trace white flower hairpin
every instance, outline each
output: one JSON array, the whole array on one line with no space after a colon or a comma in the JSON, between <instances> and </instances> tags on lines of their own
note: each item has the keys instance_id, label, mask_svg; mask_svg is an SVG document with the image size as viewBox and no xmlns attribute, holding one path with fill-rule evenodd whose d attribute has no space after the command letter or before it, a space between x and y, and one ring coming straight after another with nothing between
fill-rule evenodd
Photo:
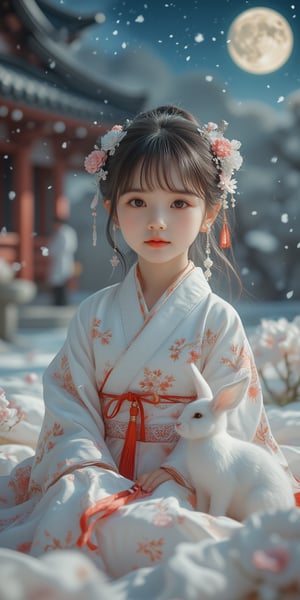
<instances>
[{"instance_id":1,"label":"white flower hairpin","mask_svg":"<svg viewBox=\"0 0 300 600\"><path fill-rule=\"evenodd\" d=\"M96 144L93 151L85 158L84 167L89 174L96 175L97 189L96 193L91 203L92 214L93 218L93 245L95 246L97 241L96 222L96 211L99 199L99 180L106 180L108 172L104 169L108 156L112 156L122 140L126 135L128 131L123 131L122 125L116 125L104 135L100 137L100 146Z\"/></svg>"}]
</instances>

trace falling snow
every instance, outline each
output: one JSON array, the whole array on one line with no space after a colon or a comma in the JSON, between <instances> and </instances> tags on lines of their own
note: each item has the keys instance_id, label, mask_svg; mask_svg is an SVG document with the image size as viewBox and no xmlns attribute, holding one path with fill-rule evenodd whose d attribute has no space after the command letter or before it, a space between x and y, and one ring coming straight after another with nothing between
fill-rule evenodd
<instances>
[{"instance_id":1,"label":"falling snow","mask_svg":"<svg viewBox=\"0 0 300 600\"><path fill-rule=\"evenodd\" d=\"M138 48L143 48L144 42L152 43L156 51L168 52L171 68L175 65L183 72L199 69L201 75L199 79L202 86L204 81L213 85L206 87L208 95L215 91L216 68L221 79L219 90L225 95L228 91L232 97L234 85L233 76L227 71L225 57L230 40L223 37L228 30L224 19L228 15L214 13L209 26L204 20L199 20L199 11L194 10L199 2L187 3L185 8L172 2L160 4L164 19L168 10L168 18L159 30L160 21L155 22L155 4L150 6L142 3L133 10L123 1L110 18L110 7L103 13L99 12L95 19L99 25L96 36L93 28L93 47L88 50L96 66L103 55L120 59ZM249 201L247 185L242 182L241 211L248 221L247 225L253 229L260 220L260 228L264 222L269 226L273 237L266 237L264 241L255 234L252 239L252 248L257 242L263 253L270 252L276 246L284 256L286 266L293 251L300 248L300 242L295 239L300 224L296 221L294 205L289 203L289 197L296 195L299 188L299 179L294 183L287 178L293 166L288 167L289 157L298 156L299 142L299 130L293 129L295 143L292 142L291 132L287 129L279 140L267 135L266 145L262 144L260 158L269 172L270 193L265 196L275 204L269 223L268 219L271 212L266 214L267 199L263 203ZM276 89L275 74L271 86L263 77L256 88L253 84L253 90L259 89L277 111L285 111L289 110L288 93L284 85ZM297 297L299 289L293 280L286 281L282 273L273 277L279 282L277 288L282 290L281 298ZM247 285L257 286L252 267L244 266L243 275L248 277ZM16 199L16 192L9 190L10 181L5 189L5 197L12 202ZM57 68L55 57L49 56L47 63L48 73ZM17 123L23 119L23 111L11 111L11 118ZM53 123L53 128L56 133L62 133L66 126L61 122ZM251 177L251 158L245 162L245 176ZM0 106L0 116L5 118L10 111L4 106ZM247 113L246 100L237 99L237 105L243 107ZM103 99L104 111L99 111L99 115L107 113L108 99ZM262 187L257 194L257 198L264 196L264 180L262 175ZM23 130L15 127L13 132L15 139ZM68 149L69 141L63 141L60 148ZM47 256L47 247L41 247L42 256ZM5 164L6 170L13 171L13 164ZM246 77L246 73L238 72L238 79ZM241 140L247 153L247 140ZM294 229L285 227L289 222L294 224ZM2 227L0 235L6 235L6 228ZM285 78L290 80L291 73L286 71ZM288 245L283 237L289 232ZM289 8L294 12L296 7L293 3ZM234 117L229 124L236 127ZM72 5L72 0L65 1L65 5ZM4 161L11 158L7 155L3 155ZM51 157L45 155L45 160L52 161ZM94 121L95 126L101 122L101 115L98 122ZM243 242L237 238L237 245ZM221 102L225 103L226 98L222 98ZM239 84L239 91L244 86ZM258 215L259 219L250 218ZM17 50L23 50L18 45ZM52 186L46 188L51 191ZM295 18L295 14L289 18Z\"/></svg>"}]
</instances>

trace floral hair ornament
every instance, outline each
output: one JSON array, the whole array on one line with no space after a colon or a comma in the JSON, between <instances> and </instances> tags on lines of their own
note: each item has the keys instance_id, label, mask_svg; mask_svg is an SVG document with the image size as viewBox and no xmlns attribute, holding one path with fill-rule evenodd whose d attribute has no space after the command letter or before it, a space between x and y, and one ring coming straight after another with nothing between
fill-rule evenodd
<instances>
[{"instance_id":1,"label":"floral hair ornament","mask_svg":"<svg viewBox=\"0 0 300 600\"><path fill-rule=\"evenodd\" d=\"M100 137L100 141L94 146L94 150L85 158L84 165L85 168L88 173L96 176L97 191L91 203L91 207L93 219L93 245L96 246L97 238L96 222L97 210L99 199L99 184L100 180L106 180L108 172L104 168L108 157L114 154L122 139L126 136L127 132L123 131L123 127L120 125L114 125L105 135Z\"/></svg>"},{"instance_id":2,"label":"floral hair ornament","mask_svg":"<svg viewBox=\"0 0 300 600\"><path fill-rule=\"evenodd\" d=\"M229 248L231 245L230 235L227 222L226 211L228 208L228 194L230 194L231 207L234 207L236 202L234 195L237 189L237 182L233 175L234 171L239 170L243 162L243 159L239 151L241 144L237 139L230 140L224 137L224 133L228 125L226 121L222 120L219 126L213 122L208 122L199 132L208 139L213 157L219 176L219 181L218 185L222 192L221 196L223 211L223 224L220 235L219 244L221 248Z\"/></svg>"}]
</instances>

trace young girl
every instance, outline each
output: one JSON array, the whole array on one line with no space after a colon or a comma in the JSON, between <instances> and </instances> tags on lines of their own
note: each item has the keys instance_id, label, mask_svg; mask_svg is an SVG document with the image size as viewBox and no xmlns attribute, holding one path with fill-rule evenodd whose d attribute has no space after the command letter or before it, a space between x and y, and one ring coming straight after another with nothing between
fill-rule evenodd
<instances>
[{"instance_id":1,"label":"young girl","mask_svg":"<svg viewBox=\"0 0 300 600\"><path fill-rule=\"evenodd\" d=\"M117 237L118 229L138 258L122 282L98 291L80 305L70 325L66 342L44 374L45 417L34 460L21 463L1 487L2 546L39 556L50 550L80 547L106 573L115 578L140 567L155 566L170 557L179 542L230 536L240 524L226 517L215 518L194 510L195 498L185 468L184 452L173 427L185 405L196 397L189 364L195 363L214 391L246 377L245 391L239 406L229 417L229 429L234 436L264 445L284 465L284 459L270 431L263 407L260 387L251 351L241 322L233 307L213 293L207 281L213 268L212 227L218 215L223 219L221 246L229 245L226 211L236 185L232 175L241 165L238 142L224 138L224 124L220 130L213 122L202 128L191 115L177 107L167 106L141 114L123 127L117 126L101 138L97 147L86 160L86 170L96 175L108 215L108 234L114 248L113 267L118 262ZM199 237L203 239L205 273L188 258ZM96 202L92 204L96 219Z\"/></svg>"}]
</instances>

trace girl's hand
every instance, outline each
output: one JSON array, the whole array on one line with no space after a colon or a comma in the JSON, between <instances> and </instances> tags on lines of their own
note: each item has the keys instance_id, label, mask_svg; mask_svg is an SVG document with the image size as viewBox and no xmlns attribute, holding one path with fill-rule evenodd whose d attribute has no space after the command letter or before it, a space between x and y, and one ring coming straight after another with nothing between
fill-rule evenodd
<instances>
[{"instance_id":1,"label":"girl's hand","mask_svg":"<svg viewBox=\"0 0 300 600\"><path fill-rule=\"evenodd\" d=\"M140 486L144 492L151 492L155 489L161 484L169 480L173 479L171 475L165 470L161 468L143 474L138 477L136 484Z\"/></svg>"}]
</instances>

